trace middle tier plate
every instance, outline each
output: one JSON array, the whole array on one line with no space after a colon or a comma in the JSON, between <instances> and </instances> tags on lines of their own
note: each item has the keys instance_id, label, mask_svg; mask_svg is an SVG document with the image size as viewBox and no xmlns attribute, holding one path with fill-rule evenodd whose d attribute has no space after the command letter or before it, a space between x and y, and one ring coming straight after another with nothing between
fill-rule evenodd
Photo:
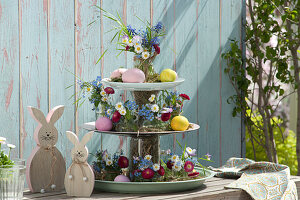
<instances>
[{"instance_id":1,"label":"middle tier plate","mask_svg":"<svg viewBox=\"0 0 300 200\"><path fill-rule=\"evenodd\" d=\"M131 83L115 82L111 82L109 78L106 78L101 81L104 85L106 85L112 87L116 89L119 89L131 91L144 91L163 90L170 89L175 87L183 83L185 79L183 78L178 78L176 81L172 82L167 82L149 83Z\"/></svg>"},{"instance_id":2,"label":"middle tier plate","mask_svg":"<svg viewBox=\"0 0 300 200\"><path fill-rule=\"evenodd\" d=\"M107 131L99 131L95 129L95 122L88 122L83 125L83 128L90 131L95 131L100 133L117 135L120 136L129 136L133 137L144 136L163 135L173 134L189 132L197 130L201 127L200 126L196 124L192 123L190 123L190 128L184 131L170 131L152 132L125 132Z\"/></svg>"}]
</instances>

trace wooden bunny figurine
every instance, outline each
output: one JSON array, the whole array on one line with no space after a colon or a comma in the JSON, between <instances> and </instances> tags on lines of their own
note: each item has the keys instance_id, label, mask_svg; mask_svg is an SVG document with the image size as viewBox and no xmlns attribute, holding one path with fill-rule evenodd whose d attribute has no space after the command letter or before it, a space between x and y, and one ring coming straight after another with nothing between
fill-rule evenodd
<instances>
[{"instance_id":1,"label":"wooden bunny figurine","mask_svg":"<svg viewBox=\"0 0 300 200\"><path fill-rule=\"evenodd\" d=\"M88 133L82 137L81 143L75 133L68 131L66 132L68 139L75 145L71 152L72 159L72 163L68 169L65 178L65 188L68 196L89 197L93 191L94 185L94 174L92 169L87 162L88 154L88 150L86 146L85 146L90 139L93 135L93 131Z\"/></svg>"},{"instance_id":2,"label":"wooden bunny figurine","mask_svg":"<svg viewBox=\"0 0 300 200\"><path fill-rule=\"evenodd\" d=\"M29 188L31 192L40 192L42 193L52 191L60 191L64 189L64 177L66 169L65 161L60 152L55 146L57 142L58 138L58 132L54 125L54 124L62 115L65 107L61 105L54 108L49 112L46 118L45 118L43 113L39 109L32 107L28 107L28 109L33 118L39 123L34 133L34 138L37 144L36 148L32 152L30 156L27 161L26 168L26 177Z\"/></svg>"}]
</instances>

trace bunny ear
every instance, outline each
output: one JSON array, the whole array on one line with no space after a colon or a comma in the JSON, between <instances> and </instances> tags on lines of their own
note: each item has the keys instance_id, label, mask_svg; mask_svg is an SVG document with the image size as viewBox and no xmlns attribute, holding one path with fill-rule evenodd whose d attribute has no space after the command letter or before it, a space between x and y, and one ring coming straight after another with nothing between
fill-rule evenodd
<instances>
[{"instance_id":1,"label":"bunny ear","mask_svg":"<svg viewBox=\"0 0 300 200\"><path fill-rule=\"evenodd\" d=\"M48 114L46 119L49 123L54 124L62 115L64 111L64 106L62 105L58 106L57 106L52 109Z\"/></svg>"},{"instance_id":2,"label":"bunny ear","mask_svg":"<svg viewBox=\"0 0 300 200\"><path fill-rule=\"evenodd\" d=\"M67 138L74 144L75 147L79 142L78 138L76 134L70 131L66 131Z\"/></svg>"},{"instance_id":3,"label":"bunny ear","mask_svg":"<svg viewBox=\"0 0 300 200\"><path fill-rule=\"evenodd\" d=\"M28 109L31 115L38 123L43 124L41 125L47 124L46 118L44 116L43 112L40 110L36 108L29 106L28 105Z\"/></svg>"},{"instance_id":4,"label":"bunny ear","mask_svg":"<svg viewBox=\"0 0 300 200\"><path fill-rule=\"evenodd\" d=\"M83 145L86 145L91 138L92 138L94 131L92 131L84 135L80 143Z\"/></svg>"}]
</instances>

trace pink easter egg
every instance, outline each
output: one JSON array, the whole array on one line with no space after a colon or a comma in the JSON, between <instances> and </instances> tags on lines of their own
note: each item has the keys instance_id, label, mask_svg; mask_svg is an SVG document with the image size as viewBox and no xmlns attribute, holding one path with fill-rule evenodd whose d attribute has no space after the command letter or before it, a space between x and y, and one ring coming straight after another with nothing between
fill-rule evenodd
<instances>
[{"instance_id":1,"label":"pink easter egg","mask_svg":"<svg viewBox=\"0 0 300 200\"><path fill-rule=\"evenodd\" d=\"M121 78L122 74L126 71L128 70L124 68L120 68L116 70L111 73L110 78Z\"/></svg>"},{"instance_id":2,"label":"pink easter egg","mask_svg":"<svg viewBox=\"0 0 300 200\"><path fill-rule=\"evenodd\" d=\"M133 69L128 69L127 71L123 73L122 77L122 81L125 83L143 83L145 80L145 75L143 71L139 69L135 68L131 68Z\"/></svg>"},{"instance_id":3,"label":"pink easter egg","mask_svg":"<svg viewBox=\"0 0 300 200\"><path fill-rule=\"evenodd\" d=\"M110 119L107 117L100 117L96 120L95 125L97 130L102 131L109 131L111 130L113 125L111 119Z\"/></svg>"},{"instance_id":4,"label":"pink easter egg","mask_svg":"<svg viewBox=\"0 0 300 200\"><path fill-rule=\"evenodd\" d=\"M114 181L117 182L130 182L130 180L127 176L123 175L117 175L119 176L115 177Z\"/></svg>"}]
</instances>

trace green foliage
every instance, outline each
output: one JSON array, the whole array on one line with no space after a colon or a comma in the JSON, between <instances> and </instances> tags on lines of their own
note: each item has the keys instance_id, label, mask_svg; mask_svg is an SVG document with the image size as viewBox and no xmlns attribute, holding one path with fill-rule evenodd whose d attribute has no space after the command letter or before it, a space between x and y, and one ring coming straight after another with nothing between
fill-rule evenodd
<instances>
[{"instance_id":1,"label":"green foliage","mask_svg":"<svg viewBox=\"0 0 300 200\"><path fill-rule=\"evenodd\" d=\"M281 101L291 93L286 92L287 85L294 84L295 79L290 70L294 68L288 64L291 61L290 50L294 45L295 41L289 38L295 38L300 33L292 33L292 29L288 29L289 23L295 24L293 21L299 9L297 1L293 0L248 0L247 3L249 14L246 21L245 28L246 32L245 41L247 52L244 57L243 52L238 42L233 39L230 45L230 50L222 54L222 58L227 61L227 65L224 70L235 90L236 94L229 97L228 102L234 105L232 116L240 115L244 120L248 133L248 137L255 141L254 148L258 148L257 152L265 154L264 160L276 162L281 150L277 156L276 147L281 148L284 144L280 136L281 123L276 123L280 117L277 111Z\"/></svg>"},{"instance_id":2,"label":"green foliage","mask_svg":"<svg viewBox=\"0 0 300 200\"><path fill-rule=\"evenodd\" d=\"M275 117L273 118L274 122L272 123L273 127L274 135L277 148L278 160L280 164L284 164L290 167L291 172L292 176L297 174L297 166L296 143L296 137L294 132L290 130L287 135L288 136L282 136L282 131L284 132L285 130L280 130L280 128L274 124L281 124L282 122L283 121ZM264 150L264 148L255 141L253 141L256 157L256 161L263 161L268 160L266 153ZM251 136L248 130L246 132L246 157L250 159L255 160L254 153L251 140ZM261 116L255 117L257 118L252 117L254 124L252 127L252 134L256 135L260 135L262 140L264 140L263 136L260 129L256 128L259 126L263 123L262 120Z\"/></svg>"},{"instance_id":3,"label":"green foliage","mask_svg":"<svg viewBox=\"0 0 300 200\"><path fill-rule=\"evenodd\" d=\"M9 156L4 153L5 152L0 150L0 167L9 166L13 165L14 164L13 161L10 160Z\"/></svg>"}]
</instances>

